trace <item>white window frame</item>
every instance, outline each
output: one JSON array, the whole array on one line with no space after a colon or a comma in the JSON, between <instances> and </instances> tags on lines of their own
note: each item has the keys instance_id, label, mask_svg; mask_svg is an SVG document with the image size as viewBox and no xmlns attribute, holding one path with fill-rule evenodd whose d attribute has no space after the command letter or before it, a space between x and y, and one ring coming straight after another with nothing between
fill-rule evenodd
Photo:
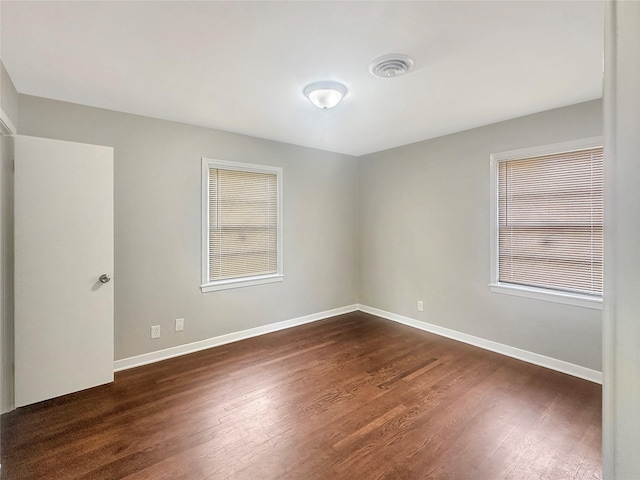
<instances>
[{"instance_id":1,"label":"white window frame","mask_svg":"<svg viewBox=\"0 0 640 480\"><path fill-rule=\"evenodd\" d=\"M590 137L590 138L496 153L490 154L490 190L491 194L490 207L490 245L491 249L490 256L490 278L489 287L492 292L582 307L602 310L602 297L598 297L554 290L505 283L498 280L498 230L499 226L498 217L498 166L500 162L553 154L603 146L603 137Z\"/></svg>"},{"instance_id":2,"label":"white window frame","mask_svg":"<svg viewBox=\"0 0 640 480\"><path fill-rule=\"evenodd\" d=\"M202 227L201 288L202 293L284 281L283 264L283 173L281 167L270 166L214 159L202 157L202 189L201 193L202 203ZM278 191L277 196L277 272L270 274L250 276L219 280L209 281L209 174L209 168L214 168L257 173L276 174Z\"/></svg>"}]
</instances>

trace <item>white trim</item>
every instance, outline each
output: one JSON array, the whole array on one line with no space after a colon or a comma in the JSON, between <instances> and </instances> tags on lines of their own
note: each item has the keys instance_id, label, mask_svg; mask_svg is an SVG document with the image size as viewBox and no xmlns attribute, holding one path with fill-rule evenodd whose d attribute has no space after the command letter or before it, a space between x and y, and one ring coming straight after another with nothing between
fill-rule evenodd
<instances>
[{"instance_id":1,"label":"white trim","mask_svg":"<svg viewBox=\"0 0 640 480\"><path fill-rule=\"evenodd\" d=\"M602 385L602 376L601 372L563 361L467 334L361 304L355 304L270 324L263 326L223 335L191 343L114 361L114 372L120 371L188 354L289 328L356 311L360 311L438 335L472 345L477 347L580 378Z\"/></svg>"},{"instance_id":2,"label":"white trim","mask_svg":"<svg viewBox=\"0 0 640 480\"><path fill-rule=\"evenodd\" d=\"M530 147L508 151L493 153L490 156L492 162L499 162L553 154L566 152L584 150L603 146L603 137L600 136L585 138L552 144Z\"/></svg>"},{"instance_id":3,"label":"white trim","mask_svg":"<svg viewBox=\"0 0 640 480\"><path fill-rule=\"evenodd\" d=\"M4 136L14 136L17 132L15 125L11 121L9 117L1 107L0 109L0 134Z\"/></svg>"},{"instance_id":4,"label":"white trim","mask_svg":"<svg viewBox=\"0 0 640 480\"><path fill-rule=\"evenodd\" d=\"M317 313L295 318L241 331L227 334L191 343L114 361L114 371L120 371L188 354L242 340L317 321L331 317L357 311L359 306L355 304Z\"/></svg>"},{"instance_id":5,"label":"white trim","mask_svg":"<svg viewBox=\"0 0 640 480\"><path fill-rule=\"evenodd\" d=\"M490 278L489 282L490 290L495 293L507 294L539 300L572 305L595 309L602 309L602 297L596 298L584 295L561 292L548 289L532 287L522 287L517 285L501 283L498 279L499 274L498 265L498 231L499 227L498 216L498 164L502 162L558 153L583 150L603 146L603 136L596 136L587 138L552 144L494 153L490 154Z\"/></svg>"},{"instance_id":6,"label":"white trim","mask_svg":"<svg viewBox=\"0 0 640 480\"><path fill-rule=\"evenodd\" d=\"M284 241L283 228L283 169L280 167L214 159L202 157L201 177L201 256L201 289L202 293L282 281L284 276L283 265L283 245ZM276 174L277 184L277 272L269 275L250 277L245 277L209 282L209 257L208 253L209 231L209 184L209 170L213 168L260 173Z\"/></svg>"},{"instance_id":7,"label":"white trim","mask_svg":"<svg viewBox=\"0 0 640 480\"><path fill-rule=\"evenodd\" d=\"M415 328L465 343L536 365L547 368L596 383L602 384L602 376L601 372L567 362L506 345L439 326L431 324L361 304L357 308L363 312L371 314Z\"/></svg>"},{"instance_id":8,"label":"white trim","mask_svg":"<svg viewBox=\"0 0 640 480\"><path fill-rule=\"evenodd\" d=\"M225 160L214 159L206 157L202 157L202 161L220 168L235 171L243 171L257 173L282 173L282 168L280 167L269 165L256 164L241 162Z\"/></svg>"},{"instance_id":9,"label":"white trim","mask_svg":"<svg viewBox=\"0 0 640 480\"><path fill-rule=\"evenodd\" d=\"M490 160L490 284L494 284L498 282L498 278L499 274L498 267L499 258L498 253L499 223L498 216L499 216L498 207L498 159L491 153Z\"/></svg>"},{"instance_id":10,"label":"white trim","mask_svg":"<svg viewBox=\"0 0 640 480\"><path fill-rule=\"evenodd\" d=\"M617 136L632 126L628 121L622 124L622 131L618 129L619 113L622 108L626 115L633 114L633 107L624 108L617 98L619 83L625 76L618 77L618 68L628 69L633 57L622 56L618 57L618 29L621 22L620 14L625 15L625 6L615 1L605 2L604 75L603 102L603 114L604 136L606 140L604 149L605 185L604 211L607 227L604 232L604 283L606 287L602 320L602 360L603 364L602 415L602 468L603 478L607 480L615 480L619 463L617 433L620 421L627 421L632 418L619 417L619 396L629 397L629 389L624 387L629 378L639 378L633 374L637 369L625 367L616 363L625 358L625 354L616 337L619 332L617 315L618 277L626 282L630 274L624 274L622 260L628 257L619 257L613 246L620 243L623 238L616 231L626 222L621 210L616 189L620 184L617 154L619 148L625 149L627 136ZM622 200L631 202L636 197L626 190ZM627 34L620 40L625 43L630 40ZM631 156L625 163L626 169L632 161ZM629 240L634 241L638 237L633 237ZM624 102L629 98L625 95ZM618 373L624 373L619 378Z\"/></svg>"},{"instance_id":11,"label":"white trim","mask_svg":"<svg viewBox=\"0 0 640 480\"><path fill-rule=\"evenodd\" d=\"M226 280L222 280L217 282L200 286L202 293L237 288L283 281L284 275L274 274L271 275L236 278Z\"/></svg>"},{"instance_id":12,"label":"white trim","mask_svg":"<svg viewBox=\"0 0 640 480\"><path fill-rule=\"evenodd\" d=\"M208 244L209 228L208 197L209 169L209 164L206 158L202 158L201 169L201 285L208 284L209 274Z\"/></svg>"},{"instance_id":13,"label":"white trim","mask_svg":"<svg viewBox=\"0 0 640 480\"><path fill-rule=\"evenodd\" d=\"M492 292L497 293L553 302L598 310L602 310L602 297L597 297L550 290L546 289L502 283L497 283L489 285Z\"/></svg>"}]
</instances>

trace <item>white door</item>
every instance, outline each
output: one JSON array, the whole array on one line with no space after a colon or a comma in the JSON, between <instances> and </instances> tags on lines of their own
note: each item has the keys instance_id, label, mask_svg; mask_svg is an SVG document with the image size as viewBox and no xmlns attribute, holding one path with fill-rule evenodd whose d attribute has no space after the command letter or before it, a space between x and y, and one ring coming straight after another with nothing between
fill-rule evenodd
<instances>
[{"instance_id":1,"label":"white door","mask_svg":"<svg viewBox=\"0 0 640 480\"><path fill-rule=\"evenodd\" d=\"M113 381L113 282L101 275L111 276L113 272L113 148L25 136L15 136L15 402L18 407Z\"/></svg>"}]
</instances>

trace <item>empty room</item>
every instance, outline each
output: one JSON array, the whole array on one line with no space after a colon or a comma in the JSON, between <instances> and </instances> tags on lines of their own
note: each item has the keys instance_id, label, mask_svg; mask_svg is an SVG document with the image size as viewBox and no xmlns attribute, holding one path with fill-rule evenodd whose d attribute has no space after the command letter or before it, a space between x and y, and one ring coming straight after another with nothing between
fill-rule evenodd
<instances>
[{"instance_id":1,"label":"empty room","mask_svg":"<svg viewBox=\"0 0 640 480\"><path fill-rule=\"evenodd\" d=\"M640 188L640 1L141 1L0 1L0 317L0 472L2 480L227 479L640 480Z\"/></svg>"}]
</instances>

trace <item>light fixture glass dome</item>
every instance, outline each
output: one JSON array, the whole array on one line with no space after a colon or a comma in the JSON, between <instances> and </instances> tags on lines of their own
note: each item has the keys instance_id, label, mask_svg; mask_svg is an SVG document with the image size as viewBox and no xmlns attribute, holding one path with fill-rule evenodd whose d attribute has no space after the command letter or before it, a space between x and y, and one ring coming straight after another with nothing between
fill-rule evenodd
<instances>
[{"instance_id":1,"label":"light fixture glass dome","mask_svg":"<svg viewBox=\"0 0 640 480\"><path fill-rule=\"evenodd\" d=\"M316 82L309 85L304 89L304 93L315 106L322 109L327 109L335 107L347 93L347 90L345 86L339 83L330 81L323 82Z\"/></svg>"}]
</instances>

